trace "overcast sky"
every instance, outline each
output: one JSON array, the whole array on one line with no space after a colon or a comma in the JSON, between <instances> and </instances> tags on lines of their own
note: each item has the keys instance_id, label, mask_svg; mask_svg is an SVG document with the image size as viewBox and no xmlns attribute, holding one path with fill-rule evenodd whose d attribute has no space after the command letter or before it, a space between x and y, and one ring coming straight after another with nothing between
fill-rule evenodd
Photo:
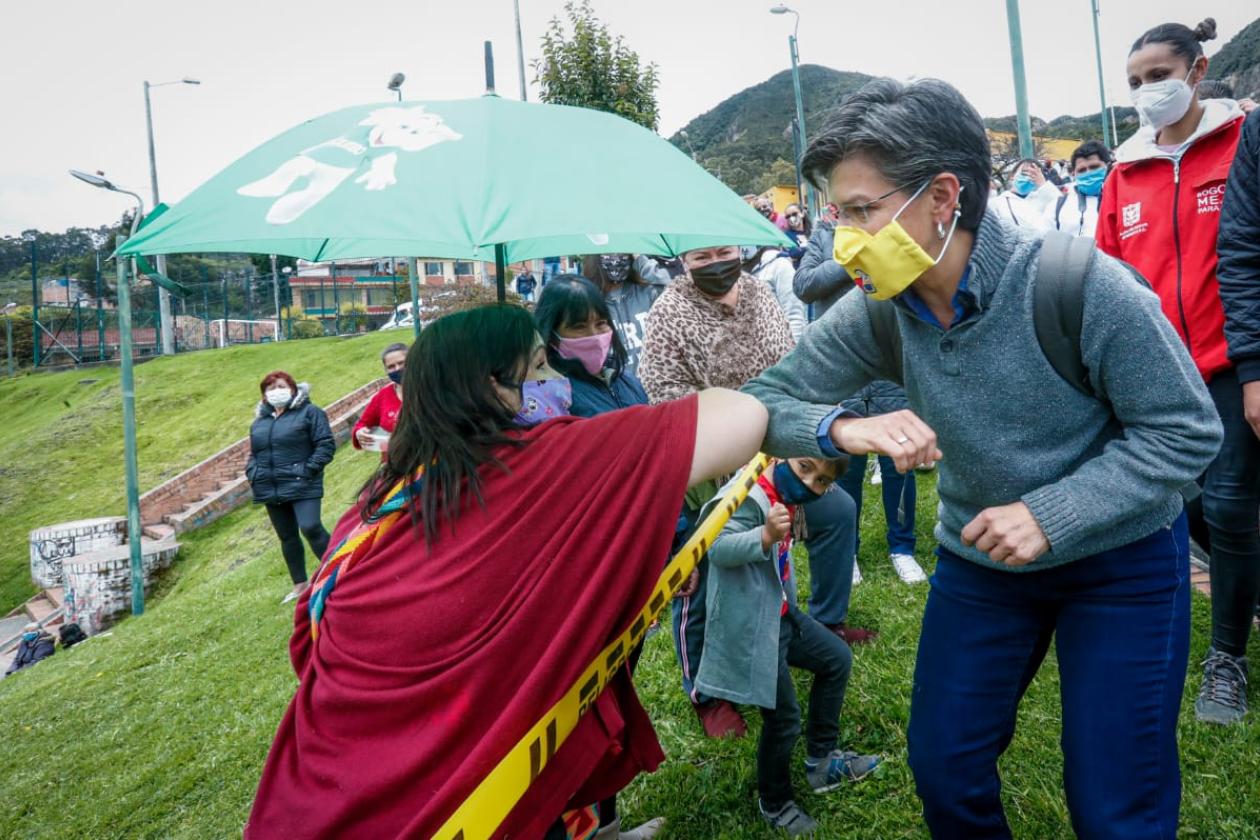
<instances>
[{"instance_id":1,"label":"overcast sky","mask_svg":"<svg viewBox=\"0 0 1260 840\"><path fill-rule=\"evenodd\" d=\"M104 170L111 179L149 197L142 84L194 76L202 85L161 87L152 92L160 187L163 199L172 204L250 149L302 120L348 105L390 98L384 86L392 72L405 72L407 99L450 99L483 93L482 41L494 42L499 93L519 96L512 0L416 0L362 3L297 0L132 0L119 4L64 0L4 4L5 44L0 53L0 98L7 124L0 133L0 236L34 227L51 230L110 223L128 206L124 198L73 181L66 169ZM876 75L938 77L957 85L986 117L1015 111L1004 0L885 0L875 3L846 0L798 0L801 61ZM793 18L767 14L773 0L593 0L594 10L644 58L660 66L660 130L666 136L725 98L789 66L787 42ZM1042 118L1097 112L1098 100L1089 0L1049 3L1023 1L1021 9L1030 110ZM1217 16L1220 38L1208 45L1209 57L1257 14L1254 5L1234 0L1206 5L1164 0L1101 0L1104 66L1111 102L1128 103L1124 66L1128 46L1147 27L1171 20L1193 26L1203 13ZM520 0L528 77L547 21L562 10L563 0Z\"/></svg>"}]
</instances>

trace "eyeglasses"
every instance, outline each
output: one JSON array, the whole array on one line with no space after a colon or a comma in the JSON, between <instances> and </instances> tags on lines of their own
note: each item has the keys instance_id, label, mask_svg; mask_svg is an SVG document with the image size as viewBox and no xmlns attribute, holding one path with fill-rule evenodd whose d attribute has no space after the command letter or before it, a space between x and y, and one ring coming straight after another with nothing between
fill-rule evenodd
<instances>
[{"instance_id":1,"label":"eyeglasses","mask_svg":"<svg viewBox=\"0 0 1260 840\"><path fill-rule=\"evenodd\" d=\"M852 223L867 224L870 220L871 209L880 202L896 193L906 189L914 184L904 184L896 187L876 198L861 204L845 204L837 206L837 213L841 220Z\"/></svg>"}]
</instances>

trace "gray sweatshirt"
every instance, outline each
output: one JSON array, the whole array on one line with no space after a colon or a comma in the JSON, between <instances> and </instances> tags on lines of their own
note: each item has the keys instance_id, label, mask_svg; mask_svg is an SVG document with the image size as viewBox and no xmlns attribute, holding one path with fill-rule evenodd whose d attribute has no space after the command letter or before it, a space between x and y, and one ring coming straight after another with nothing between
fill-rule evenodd
<instances>
[{"instance_id":1,"label":"gray sweatshirt","mask_svg":"<svg viewBox=\"0 0 1260 840\"><path fill-rule=\"evenodd\" d=\"M1118 262L1099 251L1086 279L1081 348L1098 399L1083 395L1060 378L1042 353L1033 329L1031 285L1040 253L1040 235L1004 223L990 210L982 220L969 261L968 290L977 296L979 308L947 331L918 317L903 300L896 300L903 358L885 359L872 332L865 295L847 295L806 331L795 351L743 388L768 406L770 421L764 450L777 456L820 456L819 426L838 403L875 378L904 384L911 407L936 433L944 457L939 470L940 510L935 536L948 550L986 566L1015 571L1043 569L1133 542L1170 523L1183 508L1178 489L1199 476L1215 456L1222 438L1221 424L1203 382L1152 292L1138 284ZM1028 567L1007 567L961 542L960 532L982 509L1024 500L1051 543L1051 550Z\"/></svg>"}]
</instances>

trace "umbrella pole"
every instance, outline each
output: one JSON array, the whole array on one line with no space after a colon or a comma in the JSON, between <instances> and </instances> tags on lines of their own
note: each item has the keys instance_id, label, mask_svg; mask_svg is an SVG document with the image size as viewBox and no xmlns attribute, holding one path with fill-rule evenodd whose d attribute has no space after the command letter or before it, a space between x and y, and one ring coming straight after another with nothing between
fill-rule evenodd
<instances>
[{"instance_id":1,"label":"umbrella pole","mask_svg":"<svg viewBox=\"0 0 1260 840\"><path fill-rule=\"evenodd\" d=\"M506 275L505 252L505 246L500 243L495 246L496 279L497 291L497 298L499 303L504 303L506 299Z\"/></svg>"}]
</instances>

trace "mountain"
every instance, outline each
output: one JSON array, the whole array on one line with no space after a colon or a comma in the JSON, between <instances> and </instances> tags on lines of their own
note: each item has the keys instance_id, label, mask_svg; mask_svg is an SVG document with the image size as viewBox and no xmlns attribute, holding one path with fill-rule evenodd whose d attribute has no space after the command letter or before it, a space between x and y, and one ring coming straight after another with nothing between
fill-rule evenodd
<instances>
[{"instance_id":1,"label":"mountain","mask_svg":"<svg viewBox=\"0 0 1260 840\"><path fill-rule=\"evenodd\" d=\"M1095 113L1079 117L1067 115L1058 117L1048 122L1035 117L1031 118L1032 129L1035 137L1056 139L1087 140L1103 139L1100 113ZM1117 134L1119 142L1123 142L1137 130L1139 122L1136 110L1130 107L1116 107L1111 110L1117 122ZM1015 114L1003 117L983 119L986 127L994 131L1005 132L1015 132L1017 120ZM995 148L994 153L998 154L999 150ZM1108 145L1112 145L1109 138Z\"/></svg>"},{"instance_id":2,"label":"mountain","mask_svg":"<svg viewBox=\"0 0 1260 840\"><path fill-rule=\"evenodd\" d=\"M1210 59L1208 77L1228 82L1233 86L1237 97L1255 97L1260 90L1260 19L1257 19L1241 30Z\"/></svg>"},{"instance_id":3,"label":"mountain","mask_svg":"<svg viewBox=\"0 0 1260 840\"><path fill-rule=\"evenodd\" d=\"M740 194L759 193L773 185L794 180L791 127L795 112L791 71L785 70L754 86L738 92L684 126L669 140ZM1260 18L1242 29L1211 58L1208 77L1230 82L1239 98L1260 92ZM809 63L800 67L806 128L813 131L822 125L829 110L873 77L861 73L841 71ZM1082 116L1063 115L1048 121L1032 118L1034 136L1049 139L1087 140L1103 138L1099 113ZM1119 142L1123 142L1139 128L1136 111L1130 107L1114 107ZM1016 117L1012 116L985 118L986 127L997 132L1015 132ZM995 139L994 156L1012 156L1010 140Z\"/></svg>"},{"instance_id":4,"label":"mountain","mask_svg":"<svg viewBox=\"0 0 1260 840\"><path fill-rule=\"evenodd\" d=\"M760 192L772 185L773 173L791 171L793 158L791 128L795 107L791 71L785 70L728 98L711 110L695 118L669 140L683 151L694 155L700 163L739 193ZM818 65L808 64L799 66L806 128L816 128L824 122L826 113L845 96L859 88L873 77L860 73L839 71Z\"/></svg>"}]
</instances>

